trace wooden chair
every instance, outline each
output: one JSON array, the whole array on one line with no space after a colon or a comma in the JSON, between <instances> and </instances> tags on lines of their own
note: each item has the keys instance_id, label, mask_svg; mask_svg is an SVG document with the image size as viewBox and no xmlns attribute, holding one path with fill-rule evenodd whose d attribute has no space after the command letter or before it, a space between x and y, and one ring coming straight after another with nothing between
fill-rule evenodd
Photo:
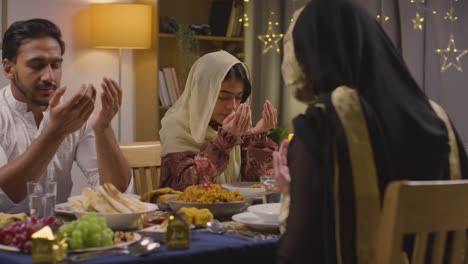
<instances>
[{"instance_id":1,"label":"wooden chair","mask_svg":"<svg viewBox=\"0 0 468 264\"><path fill-rule=\"evenodd\" d=\"M120 148L128 163L131 168L134 179L135 189L136 194L141 195L147 192L155 189L159 187L160 179L160 169L161 163L160 150L161 146L159 141L150 141L148 142L141 142L121 143Z\"/></svg>"},{"instance_id":2,"label":"wooden chair","mask_svg":"<svg viewBox=\"0 0 468 264\"><path fill-rule=\"evenodd\" d=\"M443 263L444 255L448 253L450 264L468 263L466 257L466 232L468 228L468 180L454 180L450 181L400 181L391 183L387 189L379 229L376 252L376 264L391 264L410 263L415 264L424 263L430 263L434 264ZM403 237L409 234L415 235L413 251L410 262L406 254L402 251L403 243ZM433 235L434 239L430 251L431 258L430 262L425 262L429 234ZM451 247L446 250L448 233L453 233Z\"/></svg>"}]
</instances>

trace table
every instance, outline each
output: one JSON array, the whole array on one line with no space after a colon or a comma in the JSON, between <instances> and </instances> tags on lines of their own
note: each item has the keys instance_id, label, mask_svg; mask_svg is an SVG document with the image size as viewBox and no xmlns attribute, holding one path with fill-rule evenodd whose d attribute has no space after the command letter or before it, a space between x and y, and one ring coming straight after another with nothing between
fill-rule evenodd
<instances>
[{"instance_id":1,"label":"table","mask_svg":"<svg viewBox=\"0 0 468 264\"><path fill-rule=\"evenodd\" d=\"M247 241L243 239L230 234L224 234L222 235L210 233L205 230L193 230L191 237L191 245L189 249L179 250L166 250L164 245L158 250L144 257L122 256L113 256L100 258L80 263L93 264L112 264L135 263L154 263L161 264L170 263L174 264L197 263L203 264L208 263L230 264L265 263L276 263L276 251L278 242L278 238L274 238L266 240ZM13 253L7 252L0 252L0 263L11 264L23 264L32 263L31 256L26 254Z\"/></svg>"}]
</instances>

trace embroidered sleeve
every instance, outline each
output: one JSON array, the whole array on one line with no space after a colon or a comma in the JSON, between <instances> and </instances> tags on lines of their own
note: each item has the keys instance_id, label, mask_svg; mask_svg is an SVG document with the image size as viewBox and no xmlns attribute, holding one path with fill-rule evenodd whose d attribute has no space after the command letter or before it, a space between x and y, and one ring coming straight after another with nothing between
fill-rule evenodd
<instances>
[{"instance_id":1,"label":"embroidered sleeve","mask_svg":"<svg viewBox=\"0 0 468 264\"><path fill-rule=\"evenodd\" d=\"M225 170L229 161L229 153L234 146L242 143L241 139L230 134L220 129L217 137L211 141L209 141L202 145L200 153L188 152L181 152L168 154L162 158L161 171L161 182L160 187L170 187L176 190L182 191L188 186L202 183L208 181L215 181L218 176Z\"/></svg>"},{"instance_id":2,"label":"embroidered sleeve","mask_svg":"<svg viewBox=\"0 0 468 264\"><path fill-rule=\"evenodd\" d=\"M258 181L261 175L273 175L272 154L278 147L276 143L269 138L268 138L266 133L256 134L248 135L243 138L244 141L242 145L242 169L241 167L243 181Z\"/></svg>"}]
</instances>

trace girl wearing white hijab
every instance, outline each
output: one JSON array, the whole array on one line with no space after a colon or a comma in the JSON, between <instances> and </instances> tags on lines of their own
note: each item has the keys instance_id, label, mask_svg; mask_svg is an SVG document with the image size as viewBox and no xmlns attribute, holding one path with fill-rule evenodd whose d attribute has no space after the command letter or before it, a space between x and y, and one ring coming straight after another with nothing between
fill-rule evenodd
<instances>
[{"instance_id":1,"label":"girl wearing white hijab","mask_svg":"<svg viewBox=\"0 0 468 264\"><path fill-rule=\"evenodd\" d=\"M269 130L277 125L276 110L269 101L265 101L261 120L252 129L250 108L246 101L252 91L246 66L232 55L224 51L219 51L206 54L197 60L192 67L188 77L184 91L179 99L168 111L162 120L162 127L160 134L162 149L161 182L160 187L170 187L176 190L184 190L187 186L208 182L222 183L244 181L257 181L260 175L273 175L272 154L278 146L266 136Z\"/></svg>"}]
</instances>

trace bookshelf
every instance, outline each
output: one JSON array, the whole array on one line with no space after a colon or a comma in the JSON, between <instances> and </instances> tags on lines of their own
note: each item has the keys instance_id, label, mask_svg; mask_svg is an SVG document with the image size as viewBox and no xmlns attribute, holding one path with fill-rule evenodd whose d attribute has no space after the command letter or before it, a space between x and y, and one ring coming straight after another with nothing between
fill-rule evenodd
<instances>
[{"instance_id":1,"label":"bookshelf","mask_svg":"<svg viewBox=\"0 0 468 264\"><path fill-rule=\"evenodd\" d=\"M160 105L159 94L159 69L170 67L175 69L179 88L182 92L185 86L185 80L191 65L195 59L206 53L223 49L237 55L242 59L244 48L244 39L242 36L234 37L203 35L195 35L193 38L198 46L198 52L187 52L178 47L178 40L176 34L164 33L159 33L159 22L161 17L174 17L180 22L186 24L208 24L210 18L211 6L215 0L137 0L136 3L147 4L154 6L154 15L153 44L151 50L134 50L135 85L136 89L135 96L137 101L136 108L135 129L136 141L146 141L159 140L159 131L161 127L160 121L169 107Z\"/></svg>"}]
</instances>

